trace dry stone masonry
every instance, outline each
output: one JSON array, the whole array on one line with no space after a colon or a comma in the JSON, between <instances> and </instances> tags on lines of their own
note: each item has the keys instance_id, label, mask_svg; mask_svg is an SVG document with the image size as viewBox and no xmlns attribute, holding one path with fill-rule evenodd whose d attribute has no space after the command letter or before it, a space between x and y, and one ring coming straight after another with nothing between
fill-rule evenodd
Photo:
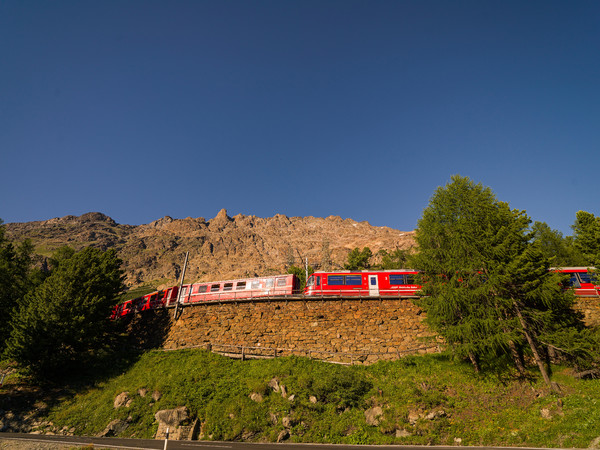
<instances>
[{"instance_id":1,"label":"dry stone masonry","mask_svg":"<svg viewBox=\"0 0 600 450\"><path fill-rule=\"evenodd\" d=\"M424 316L411 299L327 299L317 300L273 301L203 304L185 308L180 318L172 323L164 347L168 349L210 346L225 349L229 346L242 346L253 349L254 353L261 348L266 348L264 356L272 356L276 350L278 356L293 354L321 359L333 359L342 362L363 362L368 363L383 359L395 359L408 353L416 353L425 348L435 352L437 346L431 340L432 334L423 322Z\"/></svg>"}]
</instances>

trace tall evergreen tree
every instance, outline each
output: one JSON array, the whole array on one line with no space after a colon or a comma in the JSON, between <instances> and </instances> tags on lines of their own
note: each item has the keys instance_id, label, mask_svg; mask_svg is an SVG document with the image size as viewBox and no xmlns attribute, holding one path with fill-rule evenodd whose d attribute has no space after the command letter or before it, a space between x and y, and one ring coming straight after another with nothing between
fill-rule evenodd
<instances>
[{"instance_id":1,"label":"tall evergreen tree","mask_svg":"<svg viewBox=\"0 0 600 450\"><path fill-rule=\"evenodd\" d=\"M425 297L420 303L427 314L427 320L431 327L441 334L455 353L470 360L478 371L481 359L491 360L499 355L508 355L520 372L524 370L522 352L527 348L536 361L545 380L550 385L549 373L544 365L544 349L539 339L540 334L553 329L554 315L570 309L573 294L565 293L559 288L559 276L548 271L549 265L538 244L532 244L528 228L530 221L525 212L510 209L508 205L497 200L491 190L464 177L454 176L449 184L436 190L419 221L416 235L419 251L412 259L413 266L423 272Z\"/></svg>"},{"instance_id":2,"label":"tall evergreen tree","mask_svg":"<svg viewBox=\"0 0 600 450\"><path fill-rule=\"evenodd\" d=\"M555 267L580 266L586 264L585 259L578 248L574 246L572 237L563 237L562 233L556 230L552 230L545 222L536 222L532 225L533 241L538 243L544 256L551 260L551 264Z\"/></svg>"},{"instance_id":3,"label":"tall evergreen tree","mask_svg":"<svg viewBox=\"0 0 600 450\"><path fill-rule=\"evenodd\" d=\"M92 248L87 248L68 257L63 253L59 263L40 287L28 295L13 317L11 335L6 345L5 354L38 377L57 377L68 371L80 372L83 366L91 363L104 351L108 350L111 340L112 323L108 320L112 306L116 303L116 297L122 290L123 273L120 268L121 262L113 249L105 252Z\"/></svg>"},{"instance_id":4,"label":"tall evergreen tree","mask_svg":"<svg viewBox=\"0 0 600 450\"><path fill-rule=\"evenodd\" d=\"M580 251L584 258L584 265L600 266L600 217L597 217L590 213L583 211L576 212L576 221L572 227L574 231L574 246Z\"/></svg>"},{"instance_id":5,"label":"tall evergreen tree","mask_svg":"<svg viewBox=\"0 0 600 450\"><path fill-rule=\"evenodd\" d=\"M390 252L384 249L378 250L378 254L381 258L381 263L376 266L379 269L385 270L398 269L405 269L408 261L409 254L408 250L396 249Z\"/></svg>"},{"instance_id":6,"label":"tall evergreen tree","mask_svg":"<svg viewBox=\"0 0 600 450\"><path fill-rule=\"evenodd\" d=\"M363 270L371 268L370 259L372 256L372 252L369 247L365 247L361 250L358 248L354 248L349 254L347 259L347 263L344 265L344 269L349 270Z\"/></svg>"},{"instance_id":7,"label":"tall evergreen tree","mask_svg":"<svg viewBox=\"0 0 600 450\"><path fill-rule=\"evenodd\" d=\"M2 318L0 321L0 345L3 345L10 331L9 326L10 320L14 309L21 301L27 292L32 287L30 278L31 274L31 256L33 248L29 241L25 241L19 245L15 245L6 238L4 225L0 218L0 314Z\"/></svg>"}]
</instances>

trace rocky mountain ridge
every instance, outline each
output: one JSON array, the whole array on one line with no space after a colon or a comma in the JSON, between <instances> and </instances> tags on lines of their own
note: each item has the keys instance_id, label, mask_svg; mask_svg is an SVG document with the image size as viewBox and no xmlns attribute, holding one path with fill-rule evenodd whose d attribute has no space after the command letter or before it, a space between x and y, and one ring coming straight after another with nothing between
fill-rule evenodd
<instances>
[{"instance_id":1,"label":"rocky mountain ridge","mask_svg":"<svg viewBox=\"0 0 600 450\"><path fill-rule=\"evenodd\" d=\"M150 223L136 226L119 224L104 214L95 212L76 216L68 216L42 221L6 224L7 237L17 241L31 239L40 258L50 256L54 250L64 245L79 249L89 246L105 249L115 248L122 259L128 285L133 287L145 284L153 284L158 286L175 284L180 276L185 253L190 252L185 281L206 281L284 273L290 264L301 265L307 260L309 264L324 269L340 269L346 260L349 252L354 248L370 247L374 254L381 250L409 249L415 245L413 231L403 232L387 227L375 227L366 222L360 222L335 216L325 218L276 216L267 218L239 214L231 218L223 208L214 219L196 218L174 219L167 216Z\"/></svg>"}]
</instances>

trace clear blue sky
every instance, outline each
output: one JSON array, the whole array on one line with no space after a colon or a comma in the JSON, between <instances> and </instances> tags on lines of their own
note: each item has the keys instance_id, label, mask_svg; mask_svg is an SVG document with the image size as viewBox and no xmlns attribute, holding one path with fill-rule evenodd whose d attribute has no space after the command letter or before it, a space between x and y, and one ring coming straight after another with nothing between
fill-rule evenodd
<instances>
[{"instance_id":1,"label":"clear blue sky","mask_svg":"<svg viewBox=\"0 0 600 450\"><path fill-rule=\"evenodd\" d=\"M21 222L100 211L125 224L143 224L164 216L213 218L222 207L232 215L339 216L403 230L413 230L435 189L457 173L488 186L504 201L567 235L579 209L600 215L600 1L427 1L328 0L60 1L0 0L0 217L6 222Z\"/></svg>"}]
</instances>

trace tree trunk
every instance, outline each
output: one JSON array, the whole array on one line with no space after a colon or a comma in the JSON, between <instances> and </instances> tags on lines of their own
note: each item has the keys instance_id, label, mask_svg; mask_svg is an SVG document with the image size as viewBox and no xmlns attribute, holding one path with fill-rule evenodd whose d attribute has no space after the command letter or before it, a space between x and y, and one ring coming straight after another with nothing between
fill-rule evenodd
<instances>
[{"instance_id":1,"label":"tree trunk","mask_svg":"<svg viewBox=\"0 0 600 450\"><path fill-rule=\"evenodd\" d=\"M532 336L529 331L526 323L516 302L514 302L514 306L518 317L522 327L522 330L529 344L529 345L539 369L546 384L557 394L561 394L560 390L556 384L551 382L549 374L540 355L536 344Z\"/></svg>"},{"instance_id":2,"label":"tree trunk","mask_svg":"<svg viewBox=\"0 0 600 450\"><path fill-rule=\"evenodd\" d=\"M521 377L525 375L525 368L520 354L513 340L509 341L509 347L512 358L517 369Z\"/></svg>"},{"instance_id":3,"label":"tree trunk","mask_svg":"<svg viewBox=\"0 0 600 450\"><path fill-rule=\"evenodd\" d=\"M469 358L471 362L474 367L475 372L479 373L481 370L479 363L475 354L473 354L470 350L469 354Z\"/></svg>"}]
</instances>

